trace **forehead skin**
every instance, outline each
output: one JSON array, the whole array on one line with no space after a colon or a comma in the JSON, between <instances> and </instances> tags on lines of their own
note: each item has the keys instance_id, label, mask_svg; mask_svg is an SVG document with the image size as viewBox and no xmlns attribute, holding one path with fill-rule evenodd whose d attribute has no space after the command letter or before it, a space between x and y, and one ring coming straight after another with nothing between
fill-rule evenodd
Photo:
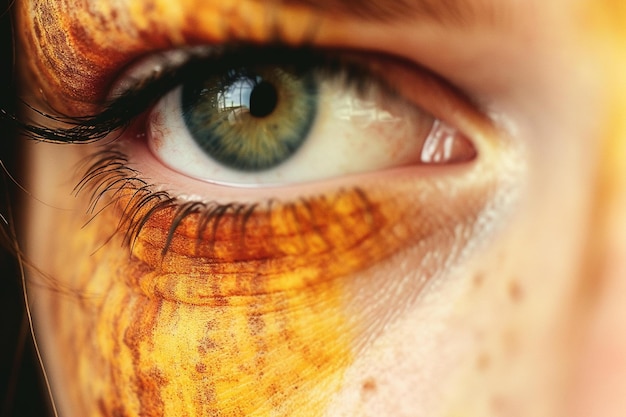
<instances>
[{"instance_id":1,"label":"forehead skin","mask_svg":"<svg viewBox=\"0 0 626 417\"><path fill-rule=\"evenodd\" d=\"M18 6L20 21L25 22L21 38L25 49L21 65L29 70L24 82L30 94L62 113L77 114L89 113L101 101L121 68L152 51L184 44L220 42L227 36L262 42L273 36L271 23L277 19L262 3L239 1L84 1L42 1L21 1ZM624 39L620 23L624 21L619 2L576 3L565 0L549 2L510 2L509 14L514 15L514 26L492 26L483 29L442 27L433 21L424 21L422 25L400 23L386 25L370 21L357 21L344 15L326 16L320 9L315 16L298 7L280 9L280 26L281 37L295 45L307 38L312 22L316 24L315 39L320 45L347 45L358 49L368 47L389 50L387 43L394 39L396 51L404 54L415 45L414 60L434 53L427 45L430 38L447 33L452 44L463 42L468 30L478 38L482 30L491 35L505 31L518 41L537 31L548 37L549 29L527 23L554 20L552 29L563 24L565 37L570 36L587 43L581 47L586 51L605 44L607 48L594 55L603 78L611 85L605 120L599 123L602 127L596 138L604 160L598 175L598 195L593 196L588 258L582 261L588 265L581 275L586 298L592 281L594 287L610 288L619 281L617 276L607 275L605 283L597 279L597 271L607 267L606 253L623 250L626 245L616 237L615 225L626 207L623 197L626 178L624 110L626 94L623 74L612 70L625 66L614 61L616 50L623 50ZM202 343L195 349L204 360L193 364L176 363L175 373L189 375L188 385L209 387L204 391L181 392L181 403L220 415L233 415L256 411L260 415L269 415L279 409L297 415L299 401L310 400L312 392L327 391L317 397L312 414L321 414L327 405L329 396L340 390L343 371L353 361L350 337L344 331L350 318L345 316L336 290L315 295L327 297L326 304L303 314L297 326L283 329L302 344L303 355L284 367L292 373L317 365L322 372L302 379L309 384L304 389L290 385L293 375L285 375L260 389L266 397L259 399L254 391L235 392L233 381L221 380L215 384L203 383L222 372L221 364L232 364L211 350L221 343L234 349L227 354L236 359L241 351L256 352L253 340L240 335L215 332L216 321L204 320L205 326L184 328ZM116 339L102 340L110 356L103 359L118 363L120 378L138 389L136 397L123 398L128 406L136 406L145 415L159 415L166 405L157 393L170 377L154 367L136 365L142 350L174 359L182 348L171 336L182 336L181 323L197 321L210 314L196 306L175 306L166 302L153 303L129 299L127 294L118 291L109 295L108 301L129 307L115 310L99 305L108 316L98 323L100 335L111 335L111 327L129 329ZM252 319L255 305L245 310L222 311L220 319L237 329L246 328L249 332L258 331L259 322ZM95 256L77 240L68 244L68 254L92 259L91 269L99 262L124 263L121 253L100 253ZM216 396L231 390L232 398L248 400L214 407ZM453 71L446 66L447 57L438 57L431 65ZM278 349L274 356L257 360L279 363L283 360ZM326 340L334 349L319 348L319 340ZM292 399L276 394L287 387ZM130 353L119 354L120 346L131 346ZM89 368L83 368L77 373L88 379ZM319 316L337 318L321 322L314 319ZM118 404L114 412L123 413L125 404ZM107 274L89 269L83 275ZM407 37L422 39L417 41L397 42ZM270 342L278 347L288 337ZM524 44L512 44L511 49L517 52ZM101 411L111 405L100 403ZM248 411L250 404L260 408Z\"/></svg>"}]
</instances>

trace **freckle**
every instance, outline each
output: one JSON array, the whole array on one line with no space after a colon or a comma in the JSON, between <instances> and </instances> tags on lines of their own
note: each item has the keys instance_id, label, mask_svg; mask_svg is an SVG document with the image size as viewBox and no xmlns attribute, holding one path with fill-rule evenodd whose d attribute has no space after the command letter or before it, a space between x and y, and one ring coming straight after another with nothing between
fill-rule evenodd
<instances>
[{"instance_id":1,"label":"freckle","mask_svg":"<svg viewBox=\"0 0 626 417\"><path fill-rule=\"evenodd\" d=\"M215 388L213 385L206 385L203 390L200 390L197 395L198 402L202 404L213 404L217 401L216 397ZM216 414L209 414L217 416L220 414L216 411L213 412Z\"/></svg>"},{"instance_id":2,"label":"freckle","mask_svg":"<svg viewBox=\"0 0 626 417\"><path fill-rule=\"evenodd\" d=\"M482 287L484 280L484 276L482 273L478 273L474 276L473 280L473 284L475 289L480 289L478 288Z\"/></svg>"},{"instance_id":3,"label":"freckle","mask_svg":"<svg viewBox=\"0 0 626 417\"><path fill-rule=\"evenodd\" d=\"M203 363L197 363L195 367L197 372L200 373L205 373L206 371L206 365Z\"/></svg>"},{"instance_id":4,"label":"freckle","mask_svg":"<svg viewBox=\"0 0 626 417\"><path fill-rule=\"evenodd\" d=\"M265 323L263 319L263 318L258 315L252 315L248 317L248 324L252 335L256 335L257 336L262 334L265 327Z\"/></svg>"},{"instance_id":5,"label":"freckle","mask_svg":"<svg viewBox=\"0 0 626 417\"><path fill-rule=\"evenodd\" d=\"M101 415L107 415L108 413L107 407L106 407L105 403L102 398L99 398L96 403Z\"/></svg>"},{"instance_id":6,"label":"freckle","mask_svg":"<svg viewBox=\"0 0 626 417\"><path fill-rule=\"evenodd\" d=\"M361 391L364 396L367 395L371 395L375 393L377 389L377 384L375 379L373 378L369 378L362 382L362 384Z\"/></svg>"},{"instance_id":7,"label":"freckle","mask_svg":"<svg viewBox=\"0 0 626 417\"><path fill-rule=\"evenodd\" d=\"M209 351L214 351L217 347L217 345L213 339L207 337L202 339L201 339L199 344L197 348L198 352L202 355L206 355Z\"/></svg>"},{"instance_id":8,"label":"freckle","mask_svg":"<svg viewBox=\"0 0 626 417\"><path fill-rule=\"evenodd\" d=\"M112 417L127 417L129 414L125 411L123 407L117 407L112 411L111 416Z\"/></svg>"},{"instance_id":9,"label":"freckle","mask_svg":"<svg viewBox=\"0 0 626 417\"><path fill-rule=\"evenodd\" d=\"M494 395L491 400L491 407L493 411L494 411L496 415L501 415L505 413L508 408L508 401L503 396L499 395Z\"/></svg>"},{"instance_id":10,"label":"freckle","mask_svg":"<svg viewBox=\"0 0 626 417\"><path fill-rule=\"evenodd\" d=\"M509 296L513 302L517 303L521 302L524 296L523 289L517 280L514 280L510 282L508 290L509 294Z\"/></svg>"},{"instance_id":11,"label":"freckle","mask_svg":"<svg viewBox=\"0 0 626 417\"><path fill-rule=\"evenodd\" d=\"M144 3L144 11L145 13L149 13L155 10L156 8L154 2L148 1Z\"/></svg>"},{"instance_id":12,"label":"freckle","mask_svg":"<svg viewBox=\"0 0 626 417\"><path fill-rule=\"evenodd\" d=\"M218 295L214 295L216 296L212 297L213 301L213 305L217 307L224 307L229 305L229 302L227 298L223 296Z\"/></svg>"},{"instance_id":13,"label":"freckle","mask_svg":"<svg viewBox=\"0 0 626 417\"><path fill-rule=\"evenodd\" d=\"M476 363L478 370L482 372L486 371L489 367L491 362L491 359L489 355L485 353L483 353L478 356Z\"/></svg>"},{"instance_id":14,"label":"freckle","mask_svg":"<svg viewBox=\"0 0 626 417\"><path fill-rule=\"evenodd\" d=\"M522 415L522 412L520 410L520 405L512 398L502 394L494 394L491 400L491 408L494 416L511 417L517 417Z\"/></svg>"}]
</instances>

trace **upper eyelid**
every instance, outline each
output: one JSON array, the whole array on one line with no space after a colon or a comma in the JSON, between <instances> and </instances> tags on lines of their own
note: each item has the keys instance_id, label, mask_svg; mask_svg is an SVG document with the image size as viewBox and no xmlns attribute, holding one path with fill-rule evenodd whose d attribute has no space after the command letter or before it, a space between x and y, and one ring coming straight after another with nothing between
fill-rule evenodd
<instances>
[{"instance_id":1,"label":"upper eyelid","mask_svg":"<svg viewBox=\"0 0 626 417\"><path fill-rule=\"evenodd\" d=\"M177 60L165 60L158 55L154 58L163 66L163 70L157 73L145 74L144 78L137 76L131 81L114 89L102 111L95 114L75 117L59 115L45 114L26 104L28 108L52 123L61 125L61 127L49 127L45 125L27 123L16 117L12 118L24 135L32 139L54 143L91 143L106 137L115 131L126 126L132 119L138 116L165 93L175 87L179 77L178 72L190 61L189 57L185 61Z\"/></svg>"},{"instance_id":2,"label":"upper eyelid","mask_svg":"<svg viewBox=\"0 0 626 417\"><path fill-rule=\"evenodd\" d=\"M493 124L490 118L471 100L439 76L415 63L396 56L358 50L344 50L304 47L296 48L281 44L260 45L236 43L228 45L211 45L184 47L179 49L154 52L119 70L120 74L110 88L109 101L101 107L102 111L96 114L79 117L55 116L45 116L52 123L30 124L15 118L19 129L32 139L55 143L92 143L105 138L114 139L122 134L124 129L165 95L186 80L201 64L217 65L223 70L230 67L220 63L222 56L231 58L245 54L254 55L244 59L242 65L248 65L254 62L254 58L269 64L278 64L267 57L266 51L274 50L274 59L285 60L283 52L311 54L310 60L333 56L343 63L352 61L353 67L361 71L363 76L352 77L357 83L357 91L361 86L359 81L373 79L390 94L398 93L414 105L421 108L472 136L487 132L493 138ZM120 134L116 136L110 135L117 130ZM220 68L207 68L217 72ZM412 84L421 85L417 89ZM440 96L434 100L432 96Z\"/></svg>"},{"instance_id":3,"label":"upper eyelid","mask_svg":"<svg viewBox=\"0 0 626 417\"><path fill-rule=\"evenodd\" d=\"M102 111L96 114L76 117L42 114L44 118L61 127L55 127L26 123L15 117L15 122L24 134L32 139L54 143L90 143L95 142L126 126L154 104L164 95L185 80L194 71L199 72L198 65L211 65L213 71L228 68L233 64L237 64L234 59L239 58L244 65L258 61L274 64L278 61L298 61L291 58L287 59L284 53L299 54L301 58L312 61L330 55L330 51L315 52L309 47L294 48L279 44L262 46L241 44L243 45L199 46L158 52L145 58L134 66L130 66L126 71L111 88L108 102L102 106ZM351 71L362 70L372 77L376 75L355 64ZM222 66L222 61L229 62ZM389 86L381 83L385 87Z\"/></svg>"},{"instance_id":4,"label":"upper eyelid","mask_svg":"<svg viewBox=\"0 0 626 417\"><path fill-rule=\"evenodd\" d=\"M308 7L293 7L288 3L247 0L242 2L232 1L232 8L217 7L209 2L196 2L199 9L182 8L183 16L188 16L190 20L177 20L160 23L164 17L156 14L151 21L145 16L125 9L120 11L128 14L126 31L117 26L105 27L96 22L91 14L70 13L70 19L52 22L50 28L41 28L42 22L34 16L24 16L33 20L25 22L25 26L39 25L39 33L57 33L69 42L43 42L49 37L38 37L34 30L24 32L22 41L27 49L30 43L38 48L25 51L38 61L29 71L40 80L41 91L32 91L38 100L65 114L77 114L94 113L110 91L112 83L119 71L136 59L159 50L183 46L231 44L235 43L264 44L278 42L291 46L314 45L325 48L343 48L358 51L389 53L440 72L445 69L435 64L443 47L445 57L454 56L454 50L445 51L449 47L456 48L455 44L448 41L447 30L435 21L427 20L429 24L406 27L400 24L375 22L320 12ZM310 32L306 27L317 21L315 39L302 35ZM435 28L437 36L433 40L431 28ZM144 29L145 22L154 22ZM141 28L141 37L135 32ZM188 27L189 21L197 24ZM451 81L455 78L448 72Z\"/></svg>"}]
</instances>

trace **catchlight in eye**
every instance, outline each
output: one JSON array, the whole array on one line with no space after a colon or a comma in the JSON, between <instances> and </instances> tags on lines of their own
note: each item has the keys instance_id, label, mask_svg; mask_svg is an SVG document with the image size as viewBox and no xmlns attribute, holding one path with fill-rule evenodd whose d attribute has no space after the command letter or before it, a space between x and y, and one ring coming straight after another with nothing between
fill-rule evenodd
<instances>
[{"instance_id":1,"label":"catchlight in eye","mask_svg":"<svg viewBox=\"0 0 626 417\"><path fill-rule=\"evenodd\" d=\"M278 67L232 69L224 73L210 76L206 79L184 84L182 88L182 108L184 120L189 134L206 155L221 164L235 170L256 172L276 167L291 157L300 147L307 137L317 112L317 89L311 73L297 74L284 67Z\"/></svg>"},{"instance_id":2,"label":"catchlight in eye","mask_svg":"<svg viewBox=\"0 0 626 417\"><path fill-rule=\"evenodd\" d=\"M454 127L436 119L425 109L385 82L384 74L376 75L368 69L367 61L345 59L337 55L298 50L261 50L238 49L192 64L185 77L178 78L178 86L161 98L147 115L145 128L148 147L163 165L186 176L212 183L243 187L272 186L309 182L404 166L458 163L471 160L475 155L472 143Z\"/></svg>"}]
</instances>

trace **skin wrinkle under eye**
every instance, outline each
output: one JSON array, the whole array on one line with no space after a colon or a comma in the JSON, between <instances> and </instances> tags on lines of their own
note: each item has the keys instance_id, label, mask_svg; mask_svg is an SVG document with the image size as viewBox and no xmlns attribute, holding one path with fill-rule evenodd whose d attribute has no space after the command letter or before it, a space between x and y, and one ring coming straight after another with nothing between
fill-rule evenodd
<instances>
[{"instance_id":1,"label":"skin wrinkle under eye","mask_svg":"<svg viewBox=\"0 0 626 417\"><path fill-rule=\"evenodd\" d=\"M58 368L57 386L63 387L66 408L80 415L138 415L159 416L198 415L295 415L305 407L309 415L319 415L340 386L343 372L373 333L383 329L366 327L364 318L384 308L376 302L356 314L348 296L359 285L374 291L371 299L398 292L407 298L394 301L408 306L431 279L443 274L492 227L493 212L510 199L509 183L512 163L491 137L478 140L479 159L438 176L434 171L408 171L363 177L364 187L354 187L355 179L345 180L346 187L330 187L294 200L273 200L271 204L216 206L201 202L184 214L171 205L159 206L162 189L147 182L137 166L123 164L105 176L94 170L76 199L76 207L90 207L99 214L91 222L72 213L56 214L55 225L73 238L51 237L49 273L81 293L90 295L86 302L53 298L41 303L55 344L72 360ZM387 263L408 249L425 265L423 276L401 282L394 277L381 277L365 273ZM67 96L70 102L83 88L100 86L93 78ZM114 177L129 168L140 181L129 181L128 176ZM133 232L129 243L119 231L127 226ZM59 108L74 108L72 104L57 103ZM198 240L214 242L204 247ZM33 53L32 62L39 62L37 53ZM33 63L31 76L38 73Z\"/></svg>"},{"instance_id":2,"label":"skin wrinkle under eye","mask_svg":"<svg viewBox=\"0 0 626 417\"><path fill-rule=\"evenodd\" d=\"M493 187L475 184L476 178L492 181L478 170L466 180L478 188L455 186L468 192L452 197L464 203L463 214L442 216L439 206L460 207L459 203L445 201L439 187L425 184L421 192L416 192L415 184L406 181L407 189L429 203L424 206L405 202L406 214L374 201L399 200L397 195L368 195L366 205L360 191L347 192L343 204L320 204L328 199L272 207L271 211L254 210L246 221L246 238L267 240L268 229L273 245L257 247L265 257L281 255L272 265L265 280L256 273L248 278L240 273L256 260L249 241L243 258L233 265L222 262L234 256L242 256L240 247L226 246L203 253L197 248L198 221L190 216L177 228L165 258L161 254L164 237L173 213L167 209L151 217L136 237L130 262L124 252L96 250L97 257L86 264L98 267L87 275L81 291L103 295L90 299L101 314L93 324L98 330L100 348L95 356L116 369L133 369L130 374L124 372L100 377L117 391L93 401L106 410L121 410L138 400L149 415L158 415L162 403L170 411L193 407L193 415L219 409L225 415L252 415L268 406L287 415L298 409L308 384L338 384L341 368L351 362L351 346L359 345L358 331L347 329L340 305L348 271L335 268L342 265L353 272L365 268L411 242L429 247L428 241L455 243L458 226L465 224L467 236L476 235L471 230L489 198L475 200L475 190ZM336 229L328 226L324 242L336 236L335 249L344 241L345 251L334 255L320 245L320 254L331 253L331 261L316 261L310 245L300 245L306 217L311 221L339 222ZM186 348L173 341L171 331L181 325L186 334L183 340L204 340L194 370L202 369L201 374L230 375L229 369L236 370L238 377L223 381L191 380L181 379L180 369L190 358ZM83 231L102 237L88 239L98 248L100 239L107 239L102 224L116 224L121 214L112 205ZM225 213L216 232L225 236L216 240L228 243L238 227L233 213ZM310 273L306 275L292 273L286 254L296 255L305 251L301 260ZM190 324L209 313L220 317L208 333ZM96 291L102 273L114 282L105 292ZM94 248L80 243L81 249L67 250L71 254L94 253ZM135 195L130 187L120 193L117 207L127 207L125 191ZM345 224L347 218L336 209L356 213L355 223ZM375 234L359 242L355 227L364 227L365 236ZM312 225L309 240L319 238L320 230ZM305 400L314 415L315 402L308 393ZM415 230L397 228L400 224L414 225ZM182 395L176 388L180 383L188 387ZM89 354L89 368L94 369L94 356ZM58 256L60 272L67 261ZM110 322L123 332L107 330ZM244 387L253 382L258 389L250 391ZM69 228L77 228L76 219L71 219ZM117 355L109 357L111 342ZM246 357L257 357L248 367ZM390 286L389 281L370 286ZM107 270L115 270L117 277L111 277ZM281 363L281 373L272 365ZM125 399L119 403L110 401L114 398ZM310 375L303 380L294 375ZM259 337L259 328L263 329L264 337ZM204 344L216 347L209 351ZM238 399L231 409L232 398ZM370 221L359 221L365 215ZM128 306L120 311L118 305ZM245 313L253 306L253 313Z\"/></svg>"},{"instance_id":3,"label":"skin wrinkle under eye","mask_svg":"<svg viewBox=\"0 0 626 417\"><path fill-rule=\"evenodd\" d=\"M269 200L267 206L256 203L218 205L191 201L184 203L152 191L152 187L138 177L138 173L127 168L124 153L110 152L110 157L103 156L93 165L77 190L83 194L91 189L94 194L90 211L99 213L98 205L108 206L111 197L120 211L116 216L124 219L118 228L133 231L125 236L133 251L143 246L145 259L151 267L174 275L181 265L169 266L169 256L181 255L190 262L187 268L198 264L198 258L204 258L200 265L214 265L222 269L227 262L264 262L271 259L288 261L300 259L301 264L308 265L317 256L335 256L339 253L358 251L363 242L375 243L372 251L361 253L362 260L349 267L343 274L365 268L408 245L407 239L419 242L435 232L425 228L418 222L414 231L405 231L399 236L397 230L390 234L385 231L395 224L416 223L400 210L382 210L386 203L373 204L363 190L337 187L340 191L324 197L302 197L292 204ZM377 197L380 202L397 200L392 191ZM418 217L428 219L438 218L437 208L431 213L421 213ZM424 186L426 195L436 196L437 190ZM113 165L118 167L106 173L100 170ZM396 175L398 183L409 183L400 175ZM325 266L329 260L322 258L318 263ZM424 208L407 208L407 213ZM293 285L300 281L292 278L288 281ZM219 276L218 270L213 270L210 275ZM421 201L434 200L422 195ZM212 242L204 247L201 242ZM295 264L289 264L289 271Z\"/></svg>"}]
</instances>

